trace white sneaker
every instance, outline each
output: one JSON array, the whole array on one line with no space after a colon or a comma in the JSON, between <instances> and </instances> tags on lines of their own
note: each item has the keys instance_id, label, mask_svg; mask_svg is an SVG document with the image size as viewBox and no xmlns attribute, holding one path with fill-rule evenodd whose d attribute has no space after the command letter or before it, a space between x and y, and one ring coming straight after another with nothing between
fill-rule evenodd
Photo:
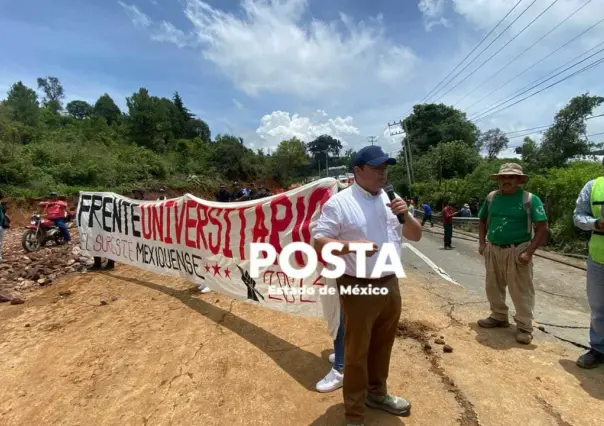
<instances>
[{"instance_id":1,"label":"white sneaker","mask_svg":"<svg viewBox=\"0 0 604 426\"><path fill-rule=\"evenodd\" d=\"M206 294L212 291L210 288L204 285L200 285L202 286L199 286L199 289L202 294Z\"/></svg>"},{"instance_id":2,"label":"white sneaker","mask_svg":"<svg viewBox=\"0 0 604 426\"><path fill-rule=\"evenodd\" d=\"M328 374L320 381L316 385L316 390L321 393L330 392L338 389L343 386L343 379L344 375L336 370L332 368Z\"/></svg>"},{"instance_id":3,"label":"white sneaker","mask_svg":"<svg viewBox=\"0 0 604 426\"><path fill-rule=\"evenodd\" d=\"M335 353L333 353L329 355L328 359L330 363L334 364L335 360Z\"/></svg>"}]
</instances>

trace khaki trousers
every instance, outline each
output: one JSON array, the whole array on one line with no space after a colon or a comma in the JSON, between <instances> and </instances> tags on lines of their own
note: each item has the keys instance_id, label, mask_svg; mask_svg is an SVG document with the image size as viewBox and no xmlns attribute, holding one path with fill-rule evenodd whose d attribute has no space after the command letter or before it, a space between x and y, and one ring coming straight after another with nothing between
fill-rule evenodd
<instances>
[{"instance_id":1,"label":"khaki trousers","mask_svg":"<svg viewBox=\"0 0 604 426\"><path fill-rule=\"evenodd\" d=\"M387 395L387 380L391 353L396 334L401 312L401 297L397 277L393 275L379 279L361 279L345 275L337 280L338 287L345 286L356 286L366 289L370 283L372 287L385 287L389 292L385 295L362 295L340 294L341 307L344 317L344 344L345 350L343 391L346 420L352 423L364 423L365 401L367 392L380 396Z\"/></svg>"},{"instance_id":2,"label":"khaki trousers","mask_svg":"<svg viewBox=\"0 0 604 426\"><path fill-rule=\"evenodd\" d=\"M535 292L533 284L533 260L528 264L521 264L518 259L520 253L526 249L531 243L527 242L514 247L504 248L488 243L483 254L485 259L486 273L486 293L490 305L492 318L502 321L508 321L508 308L505 302L507 286L516 311L514 318L518 329L529 332L533 331L532 323L535 300Z\"/></svg>"}]
</instances>

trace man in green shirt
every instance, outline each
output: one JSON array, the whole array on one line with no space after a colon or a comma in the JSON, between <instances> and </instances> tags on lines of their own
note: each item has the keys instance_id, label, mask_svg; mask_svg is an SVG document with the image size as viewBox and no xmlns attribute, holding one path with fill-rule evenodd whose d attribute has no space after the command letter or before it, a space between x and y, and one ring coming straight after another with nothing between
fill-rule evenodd
<instances>
[{"instance_id":1,"label":"man in green shirt","mask_svg":"<svg viewBox=\"0 0 604 426\"><path fill-rule=\"evenodd\" d=\"M486 293L490 304L491 314L488 318L479 320L478 325L484 328L509 327L508 310L505 300L507 286L516 311L514 318L517 325L516 339L519 343L528 344L532 342L534 300L533 271L532 257L535 251L547 239L548 229L547 219L542 202L538 196L522 190L518 187L528 180L528 176L524 174L520 165L513 163L501 165L500 171L490 178L499 182L499 190L491 192L479 210L479 253L485 257L486 277ZM535 231L533 238L533 223Z\"/></svg>"}]
</instances>

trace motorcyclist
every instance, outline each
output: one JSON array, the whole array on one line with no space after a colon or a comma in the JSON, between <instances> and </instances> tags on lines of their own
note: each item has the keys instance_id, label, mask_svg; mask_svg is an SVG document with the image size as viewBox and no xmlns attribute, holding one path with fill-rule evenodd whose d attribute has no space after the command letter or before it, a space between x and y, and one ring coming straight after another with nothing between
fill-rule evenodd
<instances>
[{"instance_id":1,"label":"motorcyclist","mask_svg":"<svg viewBox=\"0 0 604 426\"><path fill-rule=\"evenodd\" d=\"M50 200L41 202L40 205L44 207L44 214L48 220L51 220L60 230L67 244L71 244L71 237L65 221L68 216L67 208L68 206L66 202L58 199L58 195L55 191L50 194Z\"/></svg>"}]
</instances>

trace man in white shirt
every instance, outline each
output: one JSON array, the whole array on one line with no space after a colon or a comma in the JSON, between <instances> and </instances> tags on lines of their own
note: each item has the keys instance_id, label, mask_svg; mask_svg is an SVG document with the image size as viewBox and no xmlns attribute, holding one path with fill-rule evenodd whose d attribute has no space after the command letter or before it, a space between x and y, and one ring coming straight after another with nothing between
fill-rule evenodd
<instances>
[{"instance_id":1,"label":"man in white shirt","mask_svg":"<svg viewBox=\"0 0 604 426\"><path fill-rule=\"evenodd\" d=\"M420 241L422 232L420 223L409 214L406 203L400 197L391 202L383 189L387 181L387 166L395 164L396 160L387 156L379 146L369 146L359 150L353 159L354 184L329 199L322 209L321 215L314 230L315 249L320 253L324 245L330 242L344 243L344 249L332 253L342 256L346 264L345 274L337 280L338 288L350 286L366 287L383 287L388 290L387 294L341 294L340 298L344 319L344 373L343 392L347 425L363 425L365 405L384 410L396 415L409 414L410 404L405 399L388 394L386 382L389 370L390 357L401 312L401 297L396 275L392 272L384 272L380 278L369 278L357 277L357 255L351 249L351 243L370 243L374 246L365 259L366 276L371 275L383 243L393 243L400 258L402 254L402 237L412 241ZM405 226L401 225L396 217L400 214L404 216Z\"/></svg>"}]
</instances>

